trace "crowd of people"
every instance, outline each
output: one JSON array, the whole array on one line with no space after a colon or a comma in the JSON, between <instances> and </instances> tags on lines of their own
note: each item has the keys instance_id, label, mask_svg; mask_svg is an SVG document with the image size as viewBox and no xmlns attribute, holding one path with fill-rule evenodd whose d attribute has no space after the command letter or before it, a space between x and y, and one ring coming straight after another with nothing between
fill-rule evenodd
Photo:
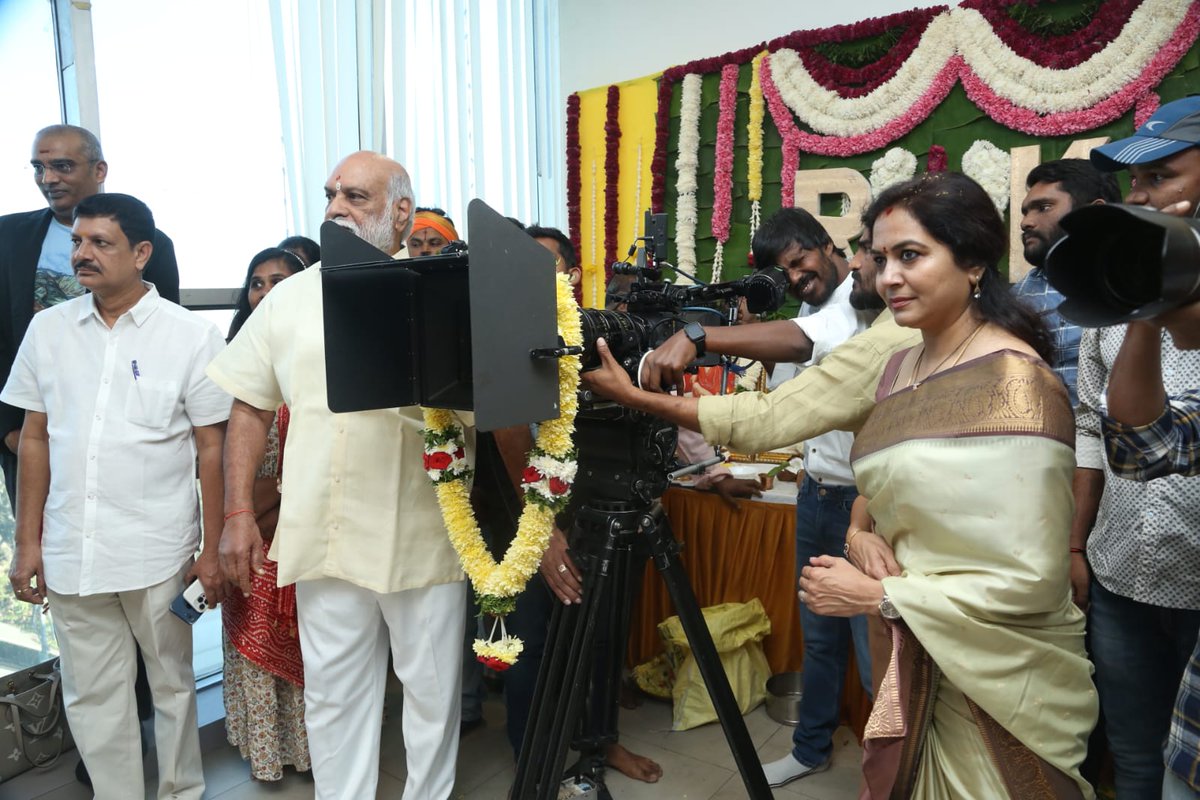
<instances>
[{"instance_id":1,"label":"crowd of people","mask_svg":"<svg viewBox=\"0 0 1200 800\"><path fill-rule=\"evenodd\" d=\"M595 392L680 425L688 452L702 439L750 453L804 442L796 518L796 576L803 634L803 699L790 750L762 766L771 786L781 786L829 767L850 649L873 706L864 737L863 797L1092 797L1096 772L1086 757L1102 738L1112 756L1118 798L1192 797L1200 785L1200 494L1200 311L1193 305L1150 320L1084 331L1061 317L1043 266L1070 210L1121 200L1114 172L1130 172L1128 202L1189 216L1200 207L1200 99L1165 104L1132 138L1097 147L1089 158L1050 161L1029 172L1021 207L1024 256L1034 269L1012 288L1001 273L1008 233L993 200L974 180L953 172L927 173L881 191L865 210L855 253L845 253L807 211L785 208L763 222L753 239L754 264L782 268L801 313L794 319L679 331L645 357L638 386L599 341L601 367L583 376ZM479 619L423 465L422 413L415 407L335 414L328 409L319 246L294 236L251 257L228 334L181 307L174 249L141 199L102 191L108 168L97 138L83 128L56 124L37 133L30 162L48 208L0 218L0 287L8 313L0 324L0 461L18 525L10 580L17 599L49 606L61 653L63 696L85 779L99 798L124 798L142 779L140 721L153 715L160 797L203 796L190 630L169 608L191 580L223 608L226 733L260 781L280 780L285 766L312 772L318 799L375 795L388 664L402 683L407 798L450 796L460 737L480 720L482 670L469 653ZM464 246L443 209L417 206L406 168L379 153L356 152L335 164L324 187L327 217L394 259L421 258ZM527 649L503 679L510 745L520 754L553 603L579 604L585 576L569 545L569 517L558 519L540 567L506 622ZM483 434L461 415L477 474L472 500L489 546L502 553L515 532L532 433L526 425ZM704 350L761 361L772 373L771 391L699 397L677 393L684 371ZM524 231L554 255L556 269L577 285L581 273L571 240L557 229L532 225ZM603 752L607 763L638 780L658 781L662 768L614 741ZM722 474L708 480L729 502L756 489Z\"/></svg>"}]
</instances>

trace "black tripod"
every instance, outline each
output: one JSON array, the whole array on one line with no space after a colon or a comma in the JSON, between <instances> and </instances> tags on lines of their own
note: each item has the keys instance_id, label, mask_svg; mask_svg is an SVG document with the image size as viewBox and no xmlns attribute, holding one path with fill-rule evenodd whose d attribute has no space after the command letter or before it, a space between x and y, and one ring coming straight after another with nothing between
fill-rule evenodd
<instances>
[{"instance_id":1,"label":"black tripod","mask_svg":"<svg viewBox=\"0 0 1200 800\"><path fill-rule=\"evenodd\" d=\"M581 755L569 774L598 786L600 798L611 797L603 783L605 749L617 741L618 694L634 588L646 556L652 557L665 582L750 797L756 800L772 797L760 763L679 556L679 549L658 499L667 484L667 467L674 455L675 429L658 419L618 409L581 414L576 423L576 439L581 455L576 488L582 502L570 535L571 552L584 572L583 602L579 605L555 604L511 796L515 800L556 800L569 746ZM592 656L599 631L607 633L608 648L602 653Z\"/></svg>"}]
</instances>

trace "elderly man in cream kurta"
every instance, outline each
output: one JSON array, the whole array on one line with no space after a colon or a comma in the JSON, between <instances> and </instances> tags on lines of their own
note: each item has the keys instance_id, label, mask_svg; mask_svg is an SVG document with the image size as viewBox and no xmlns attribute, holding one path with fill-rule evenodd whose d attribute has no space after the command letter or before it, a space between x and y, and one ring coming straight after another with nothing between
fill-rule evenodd
<instances>
[{"instance_id":1,"label":"elderly man in cream kurta","mask_svg":"<svg viewBox=\"0 0 1200 800\"><path fill-rule=\"evenodd\" d=\"M305 671L306 721L318 800L374 798L376 791L382 708L389 644L404 691L403 723L407 760L406 800L447 798L453 788L459 729L459 686L465 606L464 577L446 534L431 483L422 468L422 414L416 406L335 415L327 408L321 270L312 268L279 285L268 295L227 349L208 366L209 377L236 397L226 446L226 522L221 544L222 570L247 592L250 574L261 557L261 544L252 509L252 482L275 408L286 402L290 412L279 521L271 552L281 586L294 582ZM385 252L397 252L411 224L412 190L402 165L379 155L365 152L350 155L335 167L326 186L327 215Z\"/></svg>"}]
</instances>

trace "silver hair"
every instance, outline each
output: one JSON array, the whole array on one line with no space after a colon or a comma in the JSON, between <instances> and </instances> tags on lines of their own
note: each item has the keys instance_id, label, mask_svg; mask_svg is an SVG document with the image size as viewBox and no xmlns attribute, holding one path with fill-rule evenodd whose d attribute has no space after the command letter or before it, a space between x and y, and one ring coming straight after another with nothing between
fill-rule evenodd
<instances>
[{"instance_id":1,"label":"silver hair","mask_svg":"<svg viewBox=\"0 0 1200 800\"><path fill-rule=\"evenodd\" d=\"M407 242L413 228L415 212L415 199L411 181L408 172L401 167L392 173L388 183L388 203L393 212L400 200L405 199L409 200L409 216L400 240L402 245Z\"/></svg>"},{"instance_id":2,"label":"silver hair","mask_svg":"<svg viewBox=\"0 0 1200 800\"><path fill-rule=\"evenodd\" d=\"M46 136L55 136L71 133L80 137L83 154L90 162L97 163L104 160L100 142L93 132L81 127L65 124L55 124L39 130L35 136L35 143Z\"/></svg>"}]
</instances>

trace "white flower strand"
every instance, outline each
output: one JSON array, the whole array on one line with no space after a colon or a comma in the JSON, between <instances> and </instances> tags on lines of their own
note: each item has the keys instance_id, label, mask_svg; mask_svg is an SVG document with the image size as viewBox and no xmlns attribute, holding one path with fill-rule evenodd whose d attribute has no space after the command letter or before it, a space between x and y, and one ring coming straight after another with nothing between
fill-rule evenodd
<instances>
[{"instance_id":1,"label":"white flower strand","mask_svg":"<svg viewBox=\"0 0 1200 800\"><path fill-rule=\"evenodd\" d=\"M1057 113L1085 109L1116 93L1137 77L1183 22L1191 3L1184 0L1145 0L1133 12L1118 36L1101 50L1077 66L1067 69L1046 68L1016 54L999 38L986 18L976 9L956 8L949 13L953 20L957 49L965 61L994 92L1020 106L1044 113Z\"/></svg>"},{"instance_id":2,"label":"white flower strand","mask_svg":"<svg viewBox=\"0 0 1200 800\"><path fill-rule=\"evenodd\" d=\"M872 163L869 181L871 187L872 197L877 197L885 190L891 186L912 178L916 173L917 157L905 148L893 147Z\"/></svg>"},{"instance_id":3,"label":"white flower strand","mask_svg":"<svg viewBox=\"0 0 1200 800\"><path fill-rule=\"evenodd\" d=\"M692 275L696 270L697 185L697 172L700 141L699 124L702 80L698 74L692 73L683 78L681 93L680 128L676 166L678 174L676 186L677 197L676 208L676 265ZM695 282L680 272L676 279L676 284L690 284Z\"/></svg>"},{"instance_id":4,"label":"white flower strand","mask_svg":"<svg viewBox=\"0 0 1200 800\"><path fill-rule=\"evenodd\" d=\"M1191 5L1187 0L1146 0L1135 9L1119 35L1103 49L1076 67L1065 69L1045 68L1013 52L997 35L987 19L977 10L959 7L937 15L930 22L913 52L893 77L865 96L847 99L820 85L810 74L795 51L784 48L770 55L771 70L783 100L796 116L819 134L846 137L881 128L905 114L930 88L951 57L958 55L996 94L1019 106L1049 115L1089 108L1120 91L1141 73L1184 21Z\"/></svg>"},{"instance_id":5,"label":"white flower strand","mask_svg":"<svg viewBox=\"0 0 1200 800\"><path fill-rule=\"evenodd\" d=\"M795 50L781 49L770 56L771 71L785 104L803 121L820 134L850 136L877 129L906 113L932 85L935 78L955 52L955 40L951 29L952 21L949 15L942 14L931 20L913 53L890 79L866 96L855 98L844 98L820 85L808 72Z\"/></svg>"},{"instance_id":6,"label":"white flower strand","mask_svg":"<svg viewBox=\"0 0 1200 800\"><path fill-rule=\"evenodd\" d=\"M1002 150L986 140L976 140L965 153L962 159L962 171L981 185L991 197L1002 217L1008 207L1009 201L1011 173L1011 157L1007 151Z\"/></svg>"}]
</instances>

